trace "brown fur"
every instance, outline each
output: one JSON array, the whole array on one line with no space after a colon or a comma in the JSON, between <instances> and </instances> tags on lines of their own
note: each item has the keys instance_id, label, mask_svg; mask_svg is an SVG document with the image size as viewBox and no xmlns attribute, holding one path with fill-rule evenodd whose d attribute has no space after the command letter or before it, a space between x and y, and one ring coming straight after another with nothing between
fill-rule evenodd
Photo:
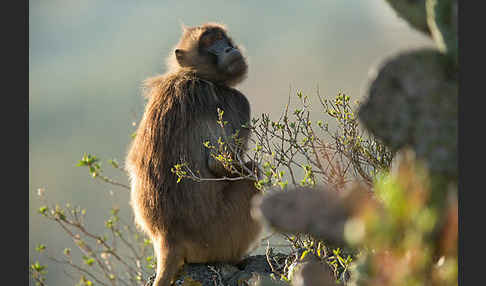
<instances>
[{"instance_id":1,"label":"brown fur","mask_svg":"<svg viewBox=\"0 0 486 286\"><path fill-rule=\"evenodd\" d=\"M165 286L170 284L179 267L184 263L227 262L238 262L246 253L262 228L250 215L250 201L257 192L251 180L229 181L213 181L197 182L185 179L178 183L176 175L171 172L171 168L182 161L187 162L192 170L199 170L201 178L220 178L208 165L209 151L202 143L208 140L215 145L218 137L231 134L238 130L246 145L248 131L240 126L250 120L250 110L249 103L243 94L230 86L242 80L246 74L246 70L231 77L224 75L219 76L211 67L211 63L198 54L198 39L205 29L215 28L224 29L220 24L207 24L197 28L186 28L177 49L184 49L190 56L189 61L193 64L181 66L173 56L170 60L171 68L166 74L150 78L146 82L148 103L126 159L126 168L129 174L132 188L131 193L131 203L137 224L152 239L157 260L157 273L154 285ZM229 122L224 131L217 124L217 108L224 110L223 119Z\"/></svg>"}]
</instances>

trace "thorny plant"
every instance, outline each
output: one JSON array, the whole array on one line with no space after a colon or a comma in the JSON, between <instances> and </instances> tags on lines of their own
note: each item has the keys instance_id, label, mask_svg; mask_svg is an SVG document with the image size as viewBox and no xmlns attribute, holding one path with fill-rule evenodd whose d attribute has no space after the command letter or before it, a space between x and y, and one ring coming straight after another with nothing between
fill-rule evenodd
<instances>
[{"instance_id":1,"label":"thorny plant","mask_svg":"<svg viewBox=\"0 0 486 286\"><path fill-rule=\"evenodd\" d=\"M363 250L356 257L349 286L360 285L457 285L458 271L457 243L458 235L458 219L457 188L452 184L446 189L441 189L441 195L445 197L444 201L438 203L431 193L436 178L430 174L421 161L415 159L415 155L412 151L408 150L399 156L392 171L380 175L375 184L375 200L369 200L360 204L360 208L349 221L348 241Z\"/></svg>"}]
</instances>

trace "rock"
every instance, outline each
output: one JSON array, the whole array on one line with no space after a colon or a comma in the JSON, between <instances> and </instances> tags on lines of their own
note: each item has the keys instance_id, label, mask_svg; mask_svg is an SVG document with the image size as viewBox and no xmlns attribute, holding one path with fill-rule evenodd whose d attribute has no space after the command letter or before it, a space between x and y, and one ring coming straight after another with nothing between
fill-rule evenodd
<instances>
[{"instance_id":1,"label":"rock","mask_svg":"<svg viewBox=\"0 0 486 286\"><path fill-rule=\"evenodd\" d=\"M316 256L309 252L303 259L295 259L293 263L290 265L288 277L292 282L292 286L336 286L338 285L334 278L329 265L319 260Z\"/></svg>"},{"instance_id":2,"label":"rock","mask_svg":"<svg viewBox=\"0 0 486 286\"><path fill-rule=\"evenodd\" d=\"M440 174L456 177L458 173L457 166L457 108L458 86L455 72L444 55L434 50L427 49L403 53L385 61L380 68L376 78L372 79L368 91L368 96L358 111L358 116L365 127L394 151L409 145L415 152L417 157L425 162L431 171Z\"/></svg>"},{"instance_id":3,"label":"rock","mask_svg":"<svg viewBox=\"0 0 486 286\"><path fill-rule=\"evenodd\" d=\"M338 285L335 281L329 268L329 266L317 261L309 261L307 262L303 262L301 265L297 266L296 265L297 269L292 280L292 286L336 286Z\"/></svg>"},{"instance_id":4,"label":"rock","mask_svg":"<svg viewBox=\"0 0 486 286\"><path fill-rule=\"evenodd\" d=\"M174 284L178 286L229 286L252 285L283 285L269 277L272 272L265 255L255 255L246 258L236 265L224 263L198 264L185 264L179 272ZM152 286L155 274L148 279L146 286ZM283 254L275 254L274 257L283 259L287 256Z\"/></svg>"},{"instance_id":5,"label":"rock","mask_svg":"<svg viewBox=\"0 0 486 286\"><path fill-rule=\"evenodd\" d=\"M346 241L344 235L345 224L352 215L354 211L367 202L372 202L371 198L368 193L357 185L352 187L345 191L339 192L328 190L322 187L316 188L299 187L283 191L270 191L255 202L255 216L260 218L261 220L280 232L289 233L308 233L333 245L346 245Z\"/></svg>"},{"instance_id":6,"label":"rock","mask_svg":"<svg viewBox=\"0 0 486 286\"><path fill-rule=\"evenodd\" d=\"M394 9L398 16L406 21L414 28L430 36L430 33L427 22L427 16L426 12L425 5L426 0L386 0L387 3Z\"/></svg>"},{"instance_id":7,"label":"rock","mask_svg":"<svg viewBox=\"0 0 486 286\"><path fill-rule=\"evenodd\" d=\"M458 29L458 7L457 0L427 0L426 3L427 21L429 29L431 32L432 37L436 43L440 51L449 55L457 66L458 64Z\"/></svg>"},{"instance_id":8,"label":"rock","mask_svg":"<svg viewBox=\"0 0 486 286\"><path fill-rule=\"evenodd\" d=\"M279 231L289 233L310 233L327 241L338 244L343 243L344 224L349 215L348 210L343 205L339 198L329 191L322 190L315 190L308 188L299 188L286 191L276 191L268 194L262 197L261 202L256 204L257 210L256 215L262 217L264 221Z\"/></svg>"}]
</instances>

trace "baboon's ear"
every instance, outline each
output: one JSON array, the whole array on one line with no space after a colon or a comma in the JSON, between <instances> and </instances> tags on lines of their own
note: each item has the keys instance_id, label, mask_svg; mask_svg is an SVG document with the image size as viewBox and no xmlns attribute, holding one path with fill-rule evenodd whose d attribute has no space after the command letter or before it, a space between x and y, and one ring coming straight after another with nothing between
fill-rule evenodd
<instances>
[{"instance_id":1,"label":"baboon's ear","mask_svg":"<svg viewBox=\"0 0 486 286\"><path fill-rule=\"evenodd\" d=\"M184 61L185 52L184 51L180 49L176 49L175 51L175 55L178 62L182 67L184 63Z\"/></svg>"},{"instance_id":2,"label":"baboon's ear","mask_svg":"<svg viewBox=\"0 0 486 286\"><path fill-rule=\"evenodd\" d=\"M184 33L187 29L187 26L183 23L181 22L180 24L182 32Z\"/></svg>"},{"instance_id":3,"label":"baboon's ear","mask_svg":"<svg viewBox=\"0 0 486 286\"><path fill-rule=\"evenodd\" d=\"M182 34L184 34L188 28L189 27L185 25L182 20L179 20L179 26L180 24Z\"/></svg>"}]
</instances>

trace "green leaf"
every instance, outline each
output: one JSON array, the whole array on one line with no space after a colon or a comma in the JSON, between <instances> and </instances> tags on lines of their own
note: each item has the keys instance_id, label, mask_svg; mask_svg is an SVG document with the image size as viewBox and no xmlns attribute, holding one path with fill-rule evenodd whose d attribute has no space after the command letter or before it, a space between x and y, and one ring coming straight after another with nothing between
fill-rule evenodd
<instances>
[{"instance_id":1,"label":"green leaf","mask_svg":"<svg viewBox=\"0 0 486 286\"><path fill-rule=\"evenodd\" d=\"M117 161L115 160L117 159L112 159L107 161L115 168L119 168L119 165Z\"/></svg>"},{"instance_id":2,"label":"green leaf","mask_svg":"<svg viewBox=\"0 0 486 286\"><path fill-rule=\"evenodd\" d=\"M37 260L35 263L31 265L31 269L32 269L39 272L43 271L46 268L48 267L40 264L39 263Z\"/></svg>"},{"instance_id":3,"label":"green leaf","mask_svg":"<svg viewBox=\"0 0 486 286\"><path fill-rule=\"evenodd\" d=\"M111 212L111 214L116 216L119 212L120 209L118 208L114 208L116 207L112 208L110 212Z\"/></svg>"},{"instance_id":4,"label":"green leaf","mask_svg":"<svg viewBox=\"0 0 486 286\"><path fill-rule=\"evenodd\" d=\"M305 257L305 256L311 251L307 249L307 250L304 251L301 256L300 258L301 262Z\"/></svg>"},{"instance_id":5,"label":"green leaf","mask_svg":"<svg viewBox=\"0 0 486 286\"><path fill-rule=\"evenodd\" d=\"M105 224L108 229L112 229L114 225L113 221L110 219L106 221Z\"/></svg>"},{"instance_id":6,"label":"green leaf","mask_svg":"<svg viewBox=\"0 0 486 286\"><path fill-rule=\"evenodd\" d=\"M40 214L45 215L47 214L48 208L47 206L41 206L38 211Z\"/></svg>"},{"instance_id":7,"label":"green leaf","mask_svg":"<svg viewBox=\"0 0 486 286\"><path fill-rule=\"evenodd\" d=\"M92 265L95 261L95 259L91 257L83 256L84 263L90 266L92 266Z\"/></svg>"},{"instance_id":8,"label":"green leaf","mask_svg":"<svg viewBox=\"0 0 486 286\"><path fill-rule=\"evenodd\" d=\"M81 160L79 160L77 165L76 163L77 168L78 167L87 165L86 164L86 162Z\"/></svg>"},{"instance_id":9,"label":"green leaf","mask_svg":"<svg viewBox=\"0 0 486 286\"><path fill-rule=\"evenodd\" d=\"M42 244L39 244L37 245L35 250L38 252L41 252L45 250L46 248L46 246Z\"/></svg>"}]
</instances>

